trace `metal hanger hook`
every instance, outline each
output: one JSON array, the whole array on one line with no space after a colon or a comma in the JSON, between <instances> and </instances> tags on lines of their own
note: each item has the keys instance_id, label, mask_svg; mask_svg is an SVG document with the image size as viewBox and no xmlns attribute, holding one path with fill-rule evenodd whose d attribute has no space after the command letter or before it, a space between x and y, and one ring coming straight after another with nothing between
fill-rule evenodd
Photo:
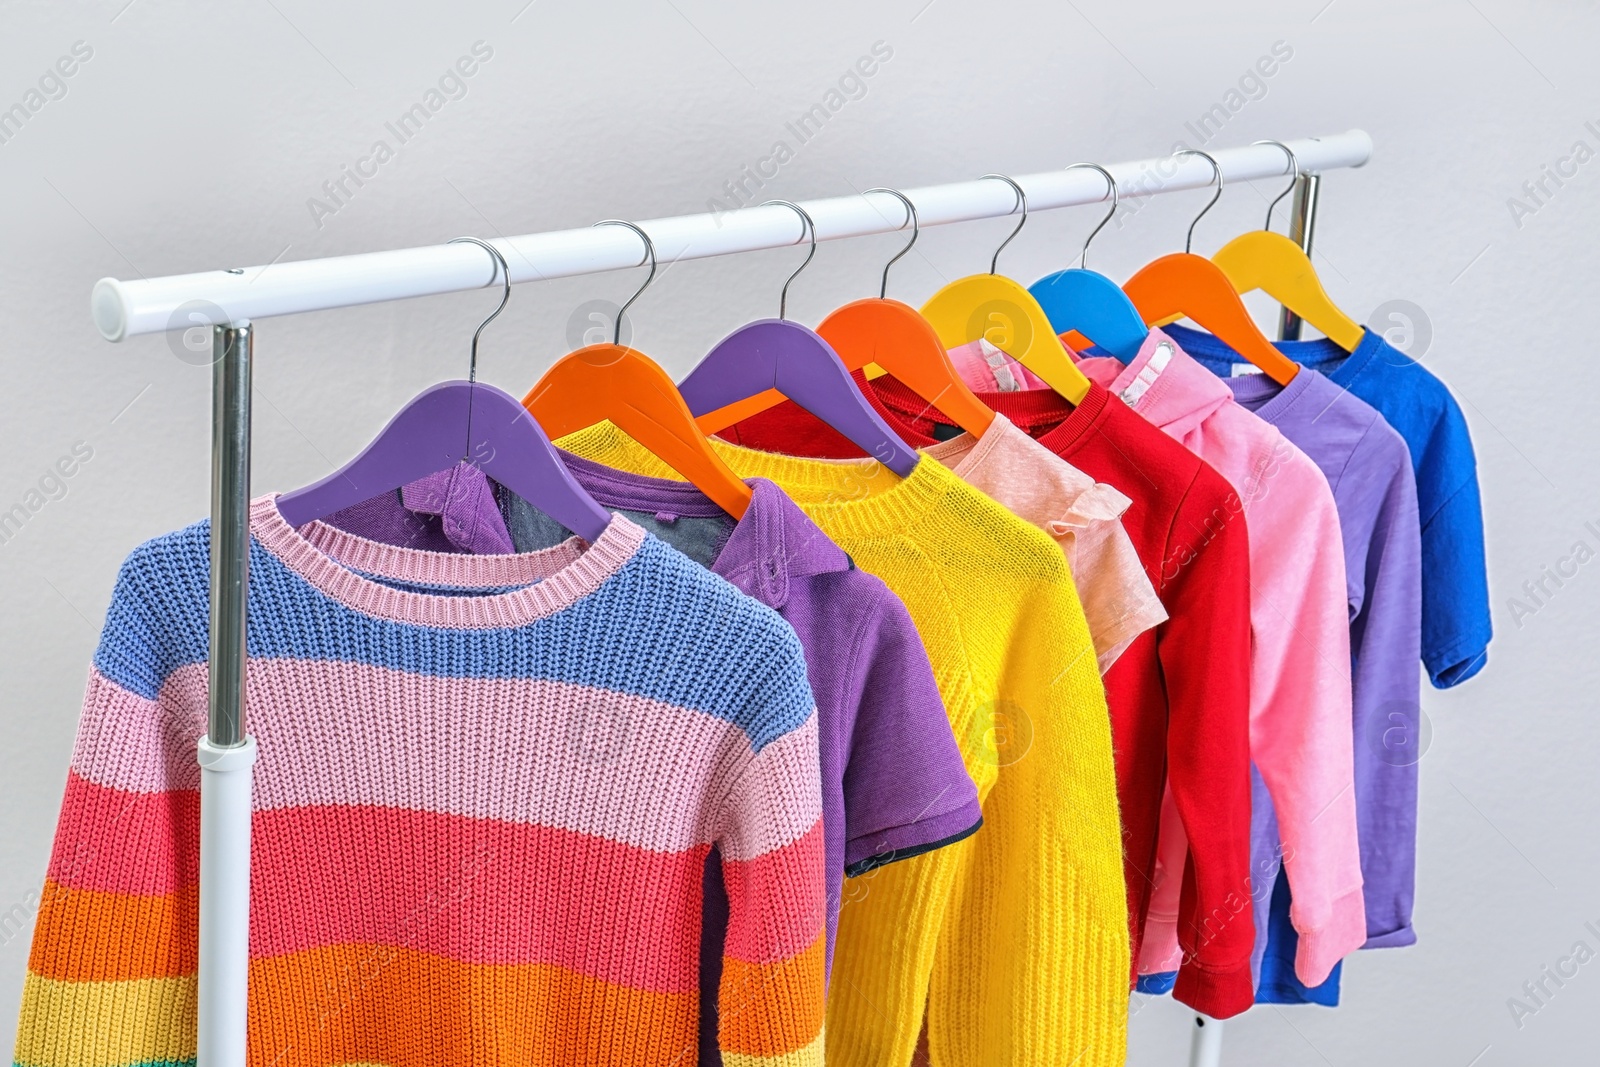
<instances>
[{"instance_id":1,"label":"metal hanger hook","mask_svg":"<svg viewBox=\"0 0 1600 1067\"><path fill-rule=\"evenodd\" d=\"M786 319L786 300L788 287L810 263L815 254L817 242L814 221L807 211L798 204L787 200L777 199L764 202L761 206L781 205L791 208L801 217L803 224L803 237L810 236L810 249L806 258L784 283L780 293L780 320Z\"/></svg>"},{"instance_id":2,"label":"metal hanger hook","mask_svg":"<svg viewBox=\"0 0 1600 1067\"><path fill-rule=\"evenodd\" d=\"M650 271L645 280L641 285L618 310L613 331L613 345L620 345L620 333L624 315L627 309L639 298L652 282L657 272L657 258L652 239L641 227L627 220L607 219L595 223L594 227L609 225L623 226L635 232L641 239L644 245L650 266Z\"/></svg>"},{"instance_id":3,"label":"metal hanger hook","mask_svg":"<svg viewBox=\"0 0 1600 1067\"><path fill-rule=\"evenodd\" d=\"M1184 149L1174 154L1174 159L1189 155L1196 155L1205 159L1210 165L1213 171L1217 190L1211 199L1191 223L1186 238L1185 253L1191 252L1193 232L1200 219L1213 207L1220 198L1224 183L1223 176L1218 163L1215 158L1206 152L1190 149Z\"/></svg>"},{"instance_id":4,"label":"metal hanger hook","mask_svg":"<svg viewBox=\"0 0 1600 1067\"><path fill-rule=\"evenodd\" d=\"M888 261L884 267L880 289L880 299L886 298L887 282L890 268L901 258L909 252L919 237L920 225L915 205L909 198L899 191L885 187L876 187L866 190L866 193L886 193L899 199L905 207L907 214L907 221L912 226L913 232L911 239L897 254Z\"/></svg>"},{"instance_id":5,"label":"metal hanger hook","mask_svg":"<svg viewBox=\"0 0 1600 1067\"><path fill-rule=\"evenodd\" d=\"M1111 203L1111 209L1086 238L1080 252L1079 269L1086 269L1086 258L1089 245L1098 234L1114 217L1119 203L1119 190L1115 179L1106 168L1096 163L1082 162L1071 165L1063 169L1068 171L1079 168L1088 168L1098 171L1107 181Z\"/></svg>"},{"instance_id":6,"label":"metal hanger hook","mask_svg":"<svg viewBox=\"0 0 1600 1067\"><path fill-rule=\"evenodd\" d=\"M1252 142L1252 146L1259 145L1274 145L1283 151L1288 159L1292 174L1290 182L1269 204L1264 225L1264 230L1270 231L1272 214L1277 204L1295 188L1300 174L1300 167L1295 153L1283 142L1271 139L1266 139Z\"/></svg>"},{"instance_id":7,"label":"metal hanger hook","mask_svg":"<svg viewBox=\"0 0 1600 1067\"><path fill-rule=\"evenodd\" d=\"M990 173L981 176L980 180L994 179L1003 181L1010 185L1014 192L1021 210L1021 218L1017 226L1000 245L996 250L991 260L991 268L989 272L992 275L996 273L999 254L1018 235L1025 224L1028 216L1028 208L1026 195L1020 184L1008 176L996 173Z\"/></svg>"},{"instance_id":8,"label":"metal hanger hook","mask_svg":"<svg viewBox=\"0 0 1600 1067\"><path fill-rule=\"evenodd\" d=\"M451 239L448 243L472 243L486 249L494 258L497 264L498 276L504 279L504 289L501 302L494 311L479 325L472 338L468 381L475 384L478 347L479 338L484 330L504 309L508 303L511 289L507 261L500 252L486 241L472 236L462 236ZM492 275L490 283L495 279Z\"/></svg>"}]
</instances>

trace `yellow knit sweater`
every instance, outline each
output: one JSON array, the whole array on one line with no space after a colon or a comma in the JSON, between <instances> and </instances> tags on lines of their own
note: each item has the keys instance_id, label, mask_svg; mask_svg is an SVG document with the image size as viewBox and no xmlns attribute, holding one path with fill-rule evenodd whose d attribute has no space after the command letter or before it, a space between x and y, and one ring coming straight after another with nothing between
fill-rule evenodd
<instances>
[{"instance_id":1,"label":"yellow knit sweater","mask_svg":"<svg viewBox=\"0 0 1600 1067\"><path fill-rule=\"evenodd\" d=\"M765 477L780 485L861 568L879 577L904 601L927 649L956 739L983 801L984 828L957 845L877 869L846 884L827 1006L828 1064L880 1067L910 1062L926 1004L931 1057L941 1067L984 1064L1115 1067L1125 1061L1129 955L1119 822L1108 717L1092 640L1060 549L1051 539L936 463L924 461L903 481L873 461L801 460L712 441L718 453L743 477ZM668 478L679 476L615 427L604 424L560 440L561 447L619 469Z\"/></svg>"}]
</instances>

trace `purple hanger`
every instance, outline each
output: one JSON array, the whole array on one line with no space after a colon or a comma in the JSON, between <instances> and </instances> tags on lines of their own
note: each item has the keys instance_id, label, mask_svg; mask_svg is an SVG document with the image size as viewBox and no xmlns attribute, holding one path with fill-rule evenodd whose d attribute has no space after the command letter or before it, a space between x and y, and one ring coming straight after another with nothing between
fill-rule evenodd
<instances>
[{"instance_id":1,"label":"purple hanger","mask_svg":"<svg viewBox=\"0 0 1600 1067\"><path fill-rule=\"evenodd\" d=\"M511 395L489 384L457 380L431 386L401 409L372 443L348 464L319 481L278 497L279 512L295 527L452 467L463 460L464 428L470 426L471 442L465 449L466 458L487 475L587 541L596 541L612 518L570 475L551 442L528 412Z\"/></svg>"},{"instance_id":2,"label":"purple hanger","mask_svg":"<svg viewBox=\"0 0 1600 1067\"><path fill-rule=\"evenodd\" d=\"M401 409L372 443L345 466L313 484L278 497L279 512L293 526L299 526L456 465L464 459L574 533L593 544L608 526L612 518L570 475L544 431L516 399L501 389L474 381L479 334L505 307L510 294L509 272L499 251L477 238L457 238L484 247L493 254L506 285L500 306L473 334L470 380L447 381L428 388Z\"/></svg>"},{"instance_id":3,"label":"purple hanger","mask_svg":"<svg viewBox=\"0 0 1600 1067\"><path fill-rule=\"evenodd\" d=\"M766 202L790 207L800 215L812 246L805 261L784 284L780 297L780 317L755 321L738 329L720 341L678 386L692 414L698 417L772 388L846 437L860 449L904 478L912 471L921 456L897 436L865 398L836 352L817 332L785 318L787 288L809 263L816 250L814 223L806 211L793 202L778 200Z\"/></svg>"},{"instance_id":4,"label":"purple hanger","mask_svg":"<svg viewBox=\"0 0 1600 1067\"><path fill-rule=\"evenodd\" d=\"M800 324L784 319L764 319L745 325L723 339L678 386L692 413L697 417L773 388L836 430L863 451L903 477L911 473L921 456L897 437L862 394L840 358L820 335Z\"/></svg>"}]
</instances>

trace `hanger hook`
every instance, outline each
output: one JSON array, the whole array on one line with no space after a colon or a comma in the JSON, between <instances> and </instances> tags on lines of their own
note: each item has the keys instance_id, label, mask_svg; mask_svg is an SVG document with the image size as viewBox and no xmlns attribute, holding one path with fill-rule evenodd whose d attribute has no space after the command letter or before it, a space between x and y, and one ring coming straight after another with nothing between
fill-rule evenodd
<instances>
[{"instance_id":1,"label":"hanger hook","mask_svg":"<svg viewBox=\"0 0 1600 1067\"><path fill-rule=\"evenodd\" d=\"M798 204L787 200L777 199L764 202L761 206L781 205L793 209L802 218L803 228L802 237L810 236L810 249L806 258L785 282L780 293L780 320L786 319L786 300L788 287L810 263L815 254L817 244L814 221L807 211Z\"/></svg>"},{"instance_id":2,"label":"hanger hook","mask_svg":"<svg viewBox=\"0 0 1600 1067\"><path fill-rule=\"evenodd\" d=\"M644 245L650 266L650 271L645 280L641 285L618 310L614 325L613 344L620 345L620 332L625 312L643 293L653 281L657 271L657 258L652 239L642 228L630 221L617 219L607 219L595 223L594 227L609 225L623 226L635 232L641 239Z\"/></svg>"},{"instance_id":3,"label":"hanger hook","mask_svg":"<svg viewBox=\"0 0 1600 1067\"><path fill-rule=\"evenodd\" d=\"M497 275L491 276L490 283L498 276L504 278L504 288L502 300L495 310L479 325L472 338L468 381L475 384L477 358L479 337L487 326L503 311L508 302L511 289L507 262L502 254L486 241L472 236L463 236L450 239L449 243L473 243L487 250L494 258L497 264Z\"/></svg>"},{"instance_id":4,"label":"hanger hook","mask_svg":"<svg viewBox=\"0 0 1600 1067\"><path fill-rule=\"evenodd\" d=\"M907 196L896 190L885 187L876 187L866 190L866 193L887 193L899 199L906 208L907 220L914 230L909 242L893 257L885 264L880 289L880 299L886 298L887 282L890 268L901 258L909 252L919 237L920 225L915 205Z\"/></svg>"},{"instance_id":5,"label":"hanger hook","mask_svg":"<svg viewBox=\"0 0 1600 1067\"><path fill-rule=\"evenodd\" d=\"M1119 202L1119 190L1115 179L1106 168L1096 163L1084 162L1073 164L1063 169L1068 171L1078 168L1088 168L1096 170L1105 178L1108 184L1111 202L1111 209L1086 238L1080 252L1079 269L1086 269L1086 259L1088 247L1092 241L1104 227L1115 215Z\"/></svg>"},{"instance_id":6,"label":"hanger hook","mask_svg":"<svg viewBox=\"0 0 1600 1067\"><path fill-rule=\"evenodd\" d=\"M992 179L1004 181L1013 188L1021 211L1021 218L1017 226L999 246L992 257L990 275L996 274L998 257L1001 252L1020 232L1026 222L1028 214L1028 208L1026 195L1019 183L1007 176L996 173L990 173L981 176L980 180Z\"/></svg>"},{"instance_id":7,"label":"hanger hook","mask_svg":"<svg viewBox=\"0 0 1600 1067\"><path fill-rule=\"evenodd\" d=\"M1194 230L1199 221L1216 203L1220 198L1223 189L1224 181L1220 167L1215 158L1206 152L1190 149L1184 149L1174 154L1174 159L1189 155L1197 155L1207 160L1213 171L1217 190L1211 199L1191 223L1186 238L1185 253L1190 253L1192 246L1192 238Z\"/></svg>"},{"instance_id":8,"label":"hanger hook","mask_svg":"<svg viewBox=\"0 0 1600 1067\"><path fill-rule=\"evenodd\" d=\"M1269 204L1264 229L1270 232L1272 214L1277 204L1295 188L1300 174L1300 169L1296 155L1286 144L1280 141L1271 139L1265 139L1252 142L1252 146L1259 145L1273 145L1281 149L1287 157L1290 165L1292 175L1290 183Z\"/></svg>"}]
</instances>

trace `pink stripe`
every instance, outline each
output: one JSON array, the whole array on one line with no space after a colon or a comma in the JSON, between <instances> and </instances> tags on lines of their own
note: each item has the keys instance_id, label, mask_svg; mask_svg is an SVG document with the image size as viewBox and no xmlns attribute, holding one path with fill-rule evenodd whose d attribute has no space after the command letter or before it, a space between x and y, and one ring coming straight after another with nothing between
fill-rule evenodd
<instances>
[{"instance_id":1,"label":"pink stripe","mask_svg":"<svg viewBox=\"0 0 1600 1067\"><path fill-rule=\"evenodd\" d=\"M262 754L255 770L253 805L258 811L300 806L374 805L556 827L663 852L679 852L714 839L717 801L740 785L725 807L729 857L742 860L784 845L807 832L822 811L815 771L817 740L815 716L753 758L742 730L714 716L656 701L563 682L516 679L445 679L354 663L256 659L248 665L247 721ZM94 676L73 767L84 779L127 792L198 787L194 740L204 734L206 667L200 663L175 670L154 703Z\"/></svg>"},{"instance_id":2,"label":"pink stripe","mask_svg":"<svg viewBox=\"0 0 1600 1067\"><path fill-rule=\"evenodd\" d=\"M373 542L319 523L307 524L303 532L290 526L279 511L275 494L256 498L251 505L251 533L261 545L325 594L366 613L403 622L450 628L490 628L516 626L553 614L594 591L633 556L645 537L643 529L622 516L615 516L595 543L580 551L577 539L540 552L505 555L440 554ZM496 595L460 597L410 592L375 582L349 569L356 565L389 577L426 583L443 580L450 584L480 587L538 581L535 585Z\"/></svg>"},{"instance_id":3,"label":"pink stripe","mask_svg":"<svg viewBox=\"0 0 1600 1067\"><path fill-rule=\"evenodd\" d=\"M134 895L165 895L198 882L199 795L197 789L162 793L118 791L90 782L71 770L47 875L50 881L65 888L124 893Z\"/></svg>"},{"instance_id":4,"label":"pink stripe","mask_svg":"<svg viewBox=\"0 0 1600 1067\"><path fill-rule=\"evenodd\" d=\"M199 789L196 741L206 733L206 673L203 665L197 669L184 667L170 676L157 700L148 700L121 687L95 669L91 669L70 768L84 779L119 791L153 793L173 789Z\"/></svg>"},{"instance_id":5,"label":"pink stripe","mask_svg":"<svg viewBox=\"0 0 1600 1067\"><path fill-rule=\"evenodd\" d=\"M726 806L728 821L721 833L721 848L726 858L745 861L790 844L807 832L821 813L817 714L813 711L800 727L767 744L750 762L730 792Z\"/></svg>"},{"instance_id":6,"label":"pink stripe","mask_svg":"<svg viewBox=\"0 0 1600 1067\"><path fill-rule=\"evenodd\" d=\"M413 949L472 964L547 963L630 988L672 993L696 988L704 846L670 856L559 830L470 820L458 816L368 808L314 808L256 814L253 834L251 956L257 959L343 943Z\"/></svg>"},{"instance_id":7,"label":"pink stripe","mask_svg":"<svg viewBox=\"0 0 1600 1067\"><path fill-rule=\"evenodd\" d=\"M729 898L730 919L725 940L724 955L754 964L766 964L791 958L810 946L825 928L825 840L821 818L806 835L784 847L751 861L725 863L724 876Z\"/></svg>"}]
</instances>

